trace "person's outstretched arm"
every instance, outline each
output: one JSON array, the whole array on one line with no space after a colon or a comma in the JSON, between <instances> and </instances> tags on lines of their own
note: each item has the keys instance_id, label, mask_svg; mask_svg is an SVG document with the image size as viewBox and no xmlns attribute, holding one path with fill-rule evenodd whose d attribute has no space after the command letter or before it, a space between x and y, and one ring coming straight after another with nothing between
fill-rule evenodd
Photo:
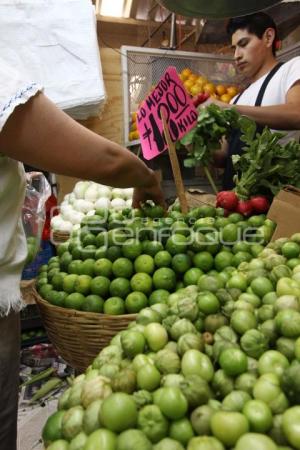
<instances>
[{"instance_id":1,"label":"person's outstretched arm","mask_svg":"<svg viewBox=\"0 0 300 450\"><path fill-rule=\"evenodd\" d=\"M58 108L43 94L39 93L23 105L18 106L8 119L0 134L0 152L10 157L40 169L55 173L89 180L117 187L133 187L137 188L139 202L147 199L152 199L157 203L164 204L163 196L154 173L136 156L124 148L94 133L78 123Z\"/></svg>"}]
</instances>

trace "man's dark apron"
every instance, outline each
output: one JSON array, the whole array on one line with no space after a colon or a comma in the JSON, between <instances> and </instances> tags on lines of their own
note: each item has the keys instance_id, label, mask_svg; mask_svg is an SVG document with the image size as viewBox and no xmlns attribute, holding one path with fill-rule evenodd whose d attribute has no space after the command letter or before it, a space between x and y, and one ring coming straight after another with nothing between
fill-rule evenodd
<instances>
[{"instance_id":1,"label":"man's dark apron","mask_svg":"<svg viewBox=\"0 0 300 450\"><path fill-rule=\"evenodd\" d=\"M228 143L229 147L228 154L225 167L223 181L223 190L231 190L235 186L233 181L233 177L235 173L232 162L231 155L242 154L242 148L245 144L240 140L241 134L240 130L236 128L231 134ZM255 106L261 106L262 101L264 94L269 82L278 70L284 63L278 63L269 73L265 79L259 91L255 102ZM264 127L264 126L257 124L257 133L261 133ZM242 94L241 92L232 104L236 104Z\"/></svg>"}]
</instances>

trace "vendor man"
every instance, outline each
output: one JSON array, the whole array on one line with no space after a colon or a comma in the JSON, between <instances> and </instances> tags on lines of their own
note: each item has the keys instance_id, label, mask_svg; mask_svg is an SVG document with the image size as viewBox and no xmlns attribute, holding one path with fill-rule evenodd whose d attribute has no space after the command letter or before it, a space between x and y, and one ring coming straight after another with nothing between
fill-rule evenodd
<instances>
[{"instance_id":1,"label":"vendor man","mask_svg":"<svg viewBox=\"0 0 300 450\"><path fill-rule=\"evenodd\" d=\"M256 121L258 131L262 130L265 125L275 130L288 130L284 140L299 139L300 131L300 57L296 57L283 64L278 62L275 55L278 39L276 26L272 18L265 13L261 12L246 16L230 19L226 29L230 36L236 64L238 70L250 83L246 89L232 100L238 112ZM238 132L233 132L230 138L222 146L222 155L226 155L223 188L228 190L234 188L233 177L234 173L231 156L242 152L242 145L240 141ZM215 101L219 106L224 108L229 106L221 102Z\"/></svg>"}]
</instances>

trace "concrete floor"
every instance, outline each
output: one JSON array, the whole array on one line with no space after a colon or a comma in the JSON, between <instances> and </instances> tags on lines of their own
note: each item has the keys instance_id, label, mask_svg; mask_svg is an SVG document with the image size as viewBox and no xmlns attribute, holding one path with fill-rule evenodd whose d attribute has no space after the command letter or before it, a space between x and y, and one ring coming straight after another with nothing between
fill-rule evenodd
<instances>
[{"instance_id":1,"label":"concrete floor","mask_svg":"<svg viewBox=\"0 0 300 450\"><path fill-rule=\"evenodd\" d=\"M57 406L57 399L47 402L44 407L39 406L32 408L25 407L19 406L18 431L18 450L45 450L41 440L41 435L42 429L48 417L56 410Z\"/></svg>"}]
</instances>

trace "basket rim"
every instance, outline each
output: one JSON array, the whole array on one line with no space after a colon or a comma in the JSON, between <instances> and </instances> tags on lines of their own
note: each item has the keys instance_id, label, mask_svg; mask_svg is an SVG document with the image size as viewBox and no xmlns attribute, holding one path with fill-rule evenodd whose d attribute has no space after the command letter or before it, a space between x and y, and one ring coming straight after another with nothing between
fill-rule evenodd
<instances>
[{"instance_id":1,"label":"basket rim","mask_svg":"<svg viewBox=\"0 0 300 450\"><path fill-rule=\"evenodd\" d=\"M49 302L41 297L38 292L34 288L36 295L36 303L39 303L44 306L55 312L75 317L74 316L95 318L99 319L104 318L107 320L118 320L126 318L133 319L137 317L137 313L132 314L112 315L101 313L82 311L70 308L66 308L54 305Z\"/></svg>"}]
</instances>

